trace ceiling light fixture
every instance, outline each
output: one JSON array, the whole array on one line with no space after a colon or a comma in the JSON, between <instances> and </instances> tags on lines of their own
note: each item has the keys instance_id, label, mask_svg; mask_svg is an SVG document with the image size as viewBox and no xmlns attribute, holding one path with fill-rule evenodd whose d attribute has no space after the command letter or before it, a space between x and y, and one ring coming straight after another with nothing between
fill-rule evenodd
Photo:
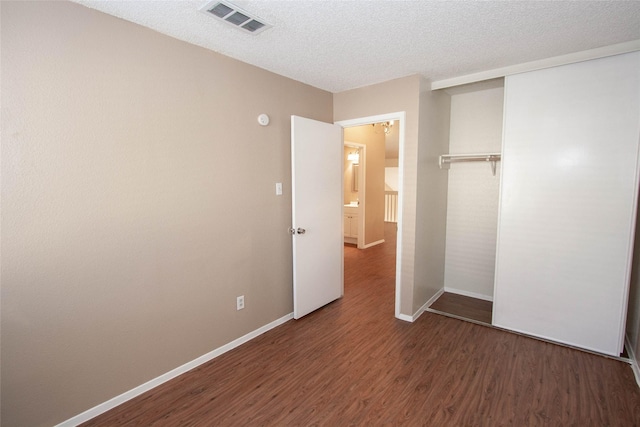
<instances>
[{"instance_id":1,"label":"ceiling light fixture","mask_svg":"<svg viewBox=\"0 0 640 427\"><path fill-rule=\"evenodd\" d=\"M374 126L374 130L376 125L380 125L383 129L383 130L386 135L390 133L392 128L394 124L394 120L390 120L392 121L388 121L379 123L373 123L372 126Z\"/></svg>"},{"instance_id":2,"label":"ceiling light fixture","mask_svg":"<svg viewBox=\"0 0 640 427\"><path fill-rule=\"evenodd\" d=\"M347 159L348 160L358 164L359 160L359 150L355 150L357 151L355 153L351 152L348 154Z\"/></svg>"}]
</instances>

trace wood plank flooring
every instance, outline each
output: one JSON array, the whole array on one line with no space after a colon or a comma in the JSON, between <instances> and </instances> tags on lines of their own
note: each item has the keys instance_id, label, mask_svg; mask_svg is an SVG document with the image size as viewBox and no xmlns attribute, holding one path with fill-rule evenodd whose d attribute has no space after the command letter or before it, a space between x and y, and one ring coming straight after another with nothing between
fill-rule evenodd
<instances>
[{"instance_id":1,"label":"wood plank flooring","mask_svg":"<svg viewBox=\"0 0 640 427\"><path fill-rule=\"evenodd\" d=\"M442 313L453 315L464 319L468 319L489 325L492 323L492 302L466 296L445 292L429 307L432 310Z\"/></svg>"},{"instance_id":2,"label":"wood plank flooring","mask_svg":"<svg viewBox=\"0 0 640 427\"><path fill-rule=\"evenodd\" d=\"M374 426L380 425L431 426L640 426L640 392L629 364L428 312L411 324L394 318L394 237L385 235L387 243L364 250L345 248L345 297L297 321L292 320L231 351L88 422L86 426Z\"/></svg>"}]
</instances>

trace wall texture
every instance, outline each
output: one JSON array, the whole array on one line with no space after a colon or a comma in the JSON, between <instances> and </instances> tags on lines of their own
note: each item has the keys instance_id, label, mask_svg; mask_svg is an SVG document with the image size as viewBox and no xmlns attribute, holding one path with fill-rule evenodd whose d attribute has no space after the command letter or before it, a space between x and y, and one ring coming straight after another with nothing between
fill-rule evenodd
<instances>
[{"instance_id":1,"label":"wall texture","mask_svg":"<svg viewBox=\"0 0 640 427\"><path fill-rule=\"evenodd\" d=\"M366 192L364 210L365 216L365 233L364 246L383 240L384 240L384 170L385 142L384 133L377 131L370 125L344 128L344 140L366 145L365 172L365 190Z\"/></svg>"},{"instance_id":2,"label":"wall texture","mask_svg":"<svg viewBox=\"0 0 640 427\"><path fill-rule=\"evenodd\" d=\"M162 374L291 312L292 308L291 241L286 232L291 220L290 173L290 114L331 122L333 95L75 4L56 2L3 2L1 19L2 165L1 313L2 317L2 421L4 426L38 426L58 423ZM272 116L269 128L257 125L256 116L263 112ZM246 296L246 309L235 311L235 296ZM285 196L275 196L274 182L284 182Z\"/></svg>"},{"instance_id":3,"label":"wall texture","mask_svg":"<svg viewBox=\"0 0 640 427\"><path fill-rule=\"evenodd\" d=\"M492 299L495 269L500 166L497 162L496 176L492 175L490 164L484 162L453 164L448 171L448 183L446 240L445 288L449 291ZM452 94L451 100L450 153L460 154L500 152L502 143L502 124L504 87L484 88L480 85L469 85L466 92Z\"/></svg>"}]
</instances>

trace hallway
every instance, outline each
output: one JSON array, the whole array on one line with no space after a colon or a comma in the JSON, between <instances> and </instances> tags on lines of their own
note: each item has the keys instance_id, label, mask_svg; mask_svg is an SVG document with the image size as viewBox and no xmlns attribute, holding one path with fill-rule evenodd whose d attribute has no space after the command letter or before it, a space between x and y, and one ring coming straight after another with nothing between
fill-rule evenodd
<instances>
[{"instance_id":1,"label":"hallway","mask_svg":"<svg viewBox=\"0 0 640 427\"><path fill-rule=\"evenodd\" d=\"M279 426L408 425L458 426L531 425L640 425L640 393L630 367L624 363L502 331L426 312L414 324L394 319L394 233L387 233L384 244L364 250L345 246L345 297L297 321L292 320L227 353L88 422L87 426L139 425L240 426L246 425Z\"/></svg>"},{"instance_id":2,"label":"hallway","mask_svg":"<svg viewBox=\"0 0 640 427\"><path fill-rule=\"evenodd\" d=\"M385 243L362 250L357 249L354 245L345 245L344 249L345 295L344 299L351 301L361 301L357 308L353 306L353 310L377 310L385 316L394 316L395 288L396 223L386 222L385 227Z\"/></svg>"}]
</instances>

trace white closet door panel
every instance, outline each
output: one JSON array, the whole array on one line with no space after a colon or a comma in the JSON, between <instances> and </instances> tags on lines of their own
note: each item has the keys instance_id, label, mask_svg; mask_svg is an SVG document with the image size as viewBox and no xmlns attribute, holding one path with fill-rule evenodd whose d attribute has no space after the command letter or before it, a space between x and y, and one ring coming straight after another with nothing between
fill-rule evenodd
<instances>
[{"instance_id":1,"label":"white closet door panel","mask_svg":"<svg viewBox=\"0 0 640 427\"><path fill-rule=\"evenodd\" d=\"M626 54L507 77L505 86L505 115L493 323L498 326L612 355L618 355L622 349L638 181L638 146L640 134L640 52Z\"/></svg>"}]
</instances>

